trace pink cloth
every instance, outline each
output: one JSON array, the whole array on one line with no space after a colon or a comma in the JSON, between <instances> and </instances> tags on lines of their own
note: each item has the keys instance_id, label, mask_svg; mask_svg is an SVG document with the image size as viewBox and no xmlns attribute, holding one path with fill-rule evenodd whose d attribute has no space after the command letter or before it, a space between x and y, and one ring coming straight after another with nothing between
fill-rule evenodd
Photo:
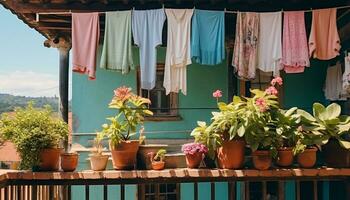
<instances>
[{"instance_id":1,"label":"pink cloth","mask_svg":"<svg viewBox=\"0 0 350 200\"><path fill-rule=\"evenodd\" d=\"M99 41L100 28L99 25L99 13L72 13L72 35L73 67L74 72L82 73L88 75L90 80L95 79L96 65L96 54Z\"/></svg>"},{"instance_id":2,"label":"pink cloth","mask_svg":"<svg viewBox=\"0 0 350 200\"><path fill-rule=\"evenodd\" d=\"M310 65L309 59L308 46L306 32L305 28L304 11L291 11L289 12L284 12L283 35L282 63L284 67L284 71L287 73L299 73L304 72L304 68Z\"/></svg>"},{"instance_id":3,"label":"pink cloth","mask_svg":"<svg viewBox=\"0 0 350 200\"><path fill-rule=\"evenodd\" d=\"M328 60L333 58L339 55L340 45L340 40L339 35L337 30L336 17L336 11L335 7L330 9L326 9L314 10L312 13L312 26L310 35L309 40L309 51L310 57L312 56L321 60Z\"/></svg>"}]
</instances>

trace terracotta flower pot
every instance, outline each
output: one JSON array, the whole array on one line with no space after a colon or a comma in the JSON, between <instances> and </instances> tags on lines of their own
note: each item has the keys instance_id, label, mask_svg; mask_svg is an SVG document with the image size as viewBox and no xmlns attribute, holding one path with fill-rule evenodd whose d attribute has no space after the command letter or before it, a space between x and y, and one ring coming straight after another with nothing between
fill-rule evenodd
<instances>
[{"instance_id":1,"label":"terracotta flower pot","mask_svg":"<svg viewBox=\"0 0 350 200\"><path fill-rule=\"evenodd\" d=\"M290 147L286 147L284 148L280 148L278 149L278 153L276 161L277 165L284 167L288 167L292 165L294 160L293 150L294 149Z\"/></svg>"},{"instance_id":2,"label":"terracotta flower pot","mask_svg":"<svg viewBox=\"0 0 350 200\"><path fill-rule=\"evenodd\" d=\"M163 170L165 166L165 162L163 161L153 161L152 164L152 169L155 170Z\"/></svg>"},{"instance_id":3,"label":"terracotta flower pot","mask_svg":"<svg viewBox=\"0 0 350 200\"><path fill-rule=\"evenodd\" d=\"M243 166L244 162L245 142L243 139L235 139L230 141L225 141L221 144L223 145L217 149L217 155L219 168L230 169L235 169L240 168Z\"/></svg>"},{"instance_id":4,"label":"terracotta flower pot","mask_svg":"<svg viewBox=\"0 0 350 200\"><path fill-rule=\"evenodd\" d=\"M152 152L156 152L160 149L165 149L169 146L168 145L160 144L147 144L145 145L140 145L137 154L137 169L145 169L149 170L152 169L152 165L148 155L148 153Z\"/></svg>"},{"instance_id":5,"label":"terracotta flower pot","mask_svg":"<svg viewBox=\"0 0 350 200\"><path fill-rule=\"evenodd\" d=\"M253 164L256 169L261 170L266 170L270 168L272 161L272 159L269 151L263 150L257 150L252 153Z\"/></svg>"},{"instance_id":6,"label":"terracotta flower pot","mask_svg":"<svg viewBox=\"0 0 350 200\"><path fill-rule=\"evenodd\" d=\"M111 152L112 154L112 158L113 168L116 169L120 170L127 169L134 169L136 164L136 159L137 153L139 146L139 141L137 140L133 140L131 141L125 141L121 142L118 146L112 148Z\"/></svg>"},{"instance_id":7,"label":"terracotta flower pot","mask_svg":"<svg viewBox=\"0 0 350 200\"><path fill-rule=\"evenodd\" d=\"M316 156L317 148L315 147L309 147L311 148L306 148L303 152L297 155L297 161L300 166L300 167L307 168L311 168L315 165L316 161Z\"/></svg>"},{"instance_id":8,"label":"terracotta flower pot","mask_svg":"<svg viewBox=\"0 0 350 200\"><path fill-rule=\"evenodd\" d=\"M107 165L109 156L107 155L90 154L89 157L90 157L90 161L91 169L95 171L101 171L105 170Z\"/></svg>"},{"instance_id":9,"label":"terracotta flower pot","mask_svg":"<svg viewBox=\"0 0 350 200\"><path fill-rule=\"evenodd\" d=\"M324 158L325 164L329 167L342 168L346 168L350 167L350 151L340 146L337 140L333 139L330 139L327 144L323 145L322 150L322 154ZM338 159L341 158L343 159Z\"/></svg>"},{"instance_id":10,"label":"terracotta flower pot","mask_svg":"<svg viewBox=\"0 0 350 200\"><path fill-rule=\"evenodd\" d=\"M59 168L60 154L62 153L63 149L61 148L52 148L48 149L45 149L41 150L39 157L40 159L40 163L39 167L41 171L57 171Z\"/></svg>"},{"instance_id":11,"label":"terracotta flower pot","mask_svg":"<svg viewBox=\"0 0 350 200\"><path fill-rule=\"evenodd\" d=\"M61 156L61 167L63 171L67 172L71 172L75 170L78 164L78 160L79 156L77 153L62 153Z\"/></svg>"},{"instance_id":12,"label":"terracotta flower pot","mask_svg":"<svg viewBox=\"0 0 350 200\"><path fill-rule=\"evenodd\" d=\"M200 165L203 159L203 153L197 152L194 154L188 154L184 155L186 156L186 163L188 168L199 168Z\"/></svg>"}]
</instances>

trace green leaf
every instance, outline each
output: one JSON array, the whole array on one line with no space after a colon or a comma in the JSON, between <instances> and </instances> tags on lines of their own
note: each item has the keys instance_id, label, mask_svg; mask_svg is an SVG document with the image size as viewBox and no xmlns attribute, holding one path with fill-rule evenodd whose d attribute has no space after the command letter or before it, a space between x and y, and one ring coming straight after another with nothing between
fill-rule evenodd
<instances>
[{"instance_id":1,"label":"green leaf","mask_svg":"<svg viewBox=\"0 0 350 200\"><path fill-rule=\"evenodd\" d=\"M299 108L295 107L294 107L290 108L290 109L286 111L285 116L290 116Z\"/></svg>"},{"instance_id":2,"label":"green leaf","mask_svg":"<svg viewBox=\"0 0 350 200\"><path fill-rule=\"evenodd\" d=\"M315 122L316 120L312 115L305 111L303 110L299 109L298 108L297 113L301 115L300 116L307 120L311 122Z\"/></svg>"},{"instance_id":3,"label":"green leaf","mask_svg":"<svg viewBox=\"0 0 350 200\"><path fill-rule=\"evenodd\" d=\"M340 113L341 113L341 109L340 105L336 104L337 103L333 103L331 104L328 106L327 106L325 114L326 119L333 119L339 117Z\"/></svg>"},{"instance_id":4,"label":"green leaf","mask_svg":"<svg viewBox=\"0 0 350 200\"><path fill-rule=\"evenodd\" d=\"M325 107L321 104L316 102L316 103L313 104L313 114L316 118L320 118L320 117L319 115L325 111Z\"/></svg>"},{"instance_id":5,"label":"green leaf","mask_svg":"<svg viewBox=\"0 0 350 200\"><path fill-rule=\"evenodd\" d=\"M237 133L239 137L243 137L245 133L245 128L242 124L242 127L241 125L237 131Z\"/></svg>"},{"instance_id":6,"label":"green leaf","mask_svg":"<svg viewBox=\"0 0 350 200\"><path fill-rule=\"evenodd\" d=\"M206 122L202 121L197 121L198 126L203 127L207 126L206 125Z\"/></svg>"},{"instance_id":7,"label":"green leaf","mask_svg":"<svg viewBox=\"0 0 350 200\"><path fill-rule=\"evenodd\" d=\"M338 139L340 145L346 149L350 149L350 142L345 140Z\"/></svg>"}]
</instances>

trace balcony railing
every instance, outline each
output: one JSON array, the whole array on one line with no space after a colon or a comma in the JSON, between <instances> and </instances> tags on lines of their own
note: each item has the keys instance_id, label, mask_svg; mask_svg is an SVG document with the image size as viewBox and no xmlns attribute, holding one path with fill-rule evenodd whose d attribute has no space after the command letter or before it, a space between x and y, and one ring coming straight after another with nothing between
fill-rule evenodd
<instances>
[{"instance_id":1,"label":"balcony railing","mask_svg":"<svg viewBox=\"0 0 350 200\"><path fill-rule=\"evenodd\" d=\"M275 169L262 171L254 170L188 169L170 169L159 171L147 170L121 171L107 171L95 172L91 171L73 172L41 172L19 171L4 170L0 172L0 196L1 200L32 200L36 199L43 200L61 199L98 200L119 199L123 200L128 199L195 199L226 199L233 200L256 199L281 199L279 200L300 199L350 199L350 169L344 168L340 169L326 168L320 168L318 169ZM174 184L174 192L162 191L162 184L168 184L170 183ZM154 189L149 189L151 184ZM332 184L336 186L331 187Z\"/></svg>"}]
</instances>

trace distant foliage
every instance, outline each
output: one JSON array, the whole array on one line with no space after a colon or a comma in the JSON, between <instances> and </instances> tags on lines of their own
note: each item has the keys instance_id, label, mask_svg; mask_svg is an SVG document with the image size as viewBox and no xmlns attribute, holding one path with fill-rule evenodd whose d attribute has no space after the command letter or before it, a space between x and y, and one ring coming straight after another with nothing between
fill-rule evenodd
<instances>
[{"instance_id":1,"label":"distant foliage","mask_svg":"<svg viewBox=\"0 0 350 200\"><path fill-rule=\"evenodd\" d=\"M27 102L33 101L37 107L42 107L49 104L53 111L58 111L58 104L59 100L58 97L34 97L16 96L8 94L0 94L0 114L6 112L13 112L17 106L18 107L24 108L29 103Z\"/></svg>"}]
</instances>

